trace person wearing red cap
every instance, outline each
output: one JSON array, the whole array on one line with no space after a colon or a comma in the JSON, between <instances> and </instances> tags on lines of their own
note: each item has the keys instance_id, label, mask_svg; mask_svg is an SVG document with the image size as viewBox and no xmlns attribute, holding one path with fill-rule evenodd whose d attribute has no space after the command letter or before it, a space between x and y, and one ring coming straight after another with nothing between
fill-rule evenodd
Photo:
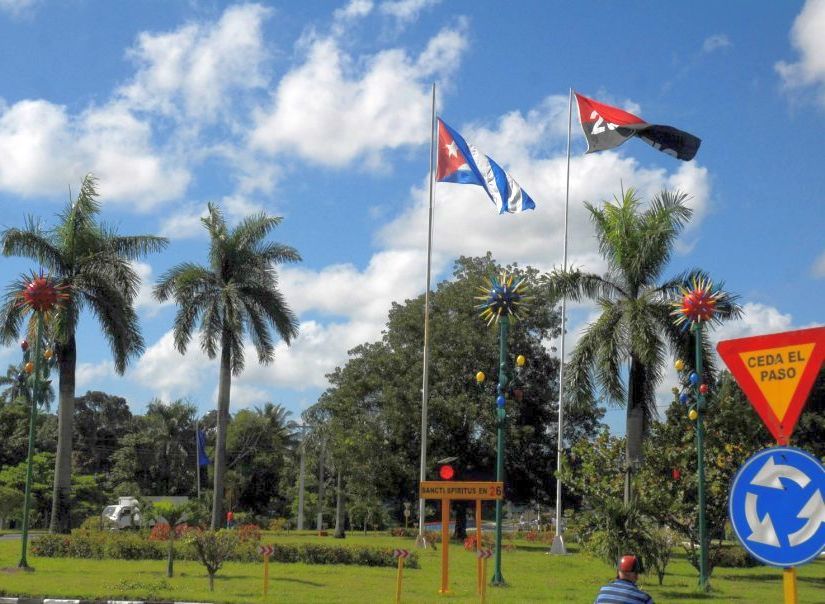
<instances>
[{"instance_id":1,"label":"person wearing red cap","mask_svg":"<svg viewBox=\"0 0 825 604\"><path fill-rule=\"evenodd\" d=\"M593 604L654 604L651 596L638 588L636 584L641 568L641 563L635 555L625 555L619 560L616 580L602 587Z\"/></svg>"}]
</instances>

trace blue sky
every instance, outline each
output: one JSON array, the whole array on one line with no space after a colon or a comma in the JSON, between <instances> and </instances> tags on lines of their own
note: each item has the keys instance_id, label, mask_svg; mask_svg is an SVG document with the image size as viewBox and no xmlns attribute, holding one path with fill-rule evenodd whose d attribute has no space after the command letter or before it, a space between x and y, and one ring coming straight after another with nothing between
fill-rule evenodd
<instances>
[{"instance_id":1,"label":"blue sky","mask_svg":"<svg viewBox=\"0 0 825 604\"><path fill-rule=\"evenodd\" d=\"M220 203L231 221L261 209L285 218L275 238L298 248L305 261L280 271L283 291L302 321L301 335L290 349L280 345L274 365L261 367L252 362L233 386L233 409L272 400L299 414L325 387L324 375L346 360L346 350L379 337L390 303L420 295L425 284L427 182L431 85L437 83L438 115L507 169L538 204L534 212L499 217L480 187L437 185L433 269L444 279L455 256L493 253L497 259L551 269L562 262L568 88L703 138L696 160L681 163L634 139L614 151L584 156L586 144L574 120L571 169L570 262L592 271L604 269L582 201L599 202L632 185L648 196L665 186L690 192L696 217L679 242L669 273L701 266L743 298L745 318L716 331L719 339L821 325L825 282L825 175L822 146L825 124L825 2L576 3L413 0L244 4L191 1L0 0L0 227L20 226L28 213L52 220L87 171L99 176L105 219L124 233L161 233L172 239L168 251L136 266L147 282L138 304L148 350L122 377L115 376L108 351L89 316L80 324L78 390L99 389L125 396L137 412L154 397L189 397L203 412L214 406L217 368L194 347L183 357L172 349L170 331L174 307L155 304L148 290L156 277L181 260L205 261L206 239L198 220L209 200ZM7 283L32 266L23 260L0 258L0 281ZM594 308L581 305L571 311L568 351ZM0 363L18 361L17 347L0 349ZM609 424L621 428L621 412L610 412Z\"/></svg>"}]
</instances>

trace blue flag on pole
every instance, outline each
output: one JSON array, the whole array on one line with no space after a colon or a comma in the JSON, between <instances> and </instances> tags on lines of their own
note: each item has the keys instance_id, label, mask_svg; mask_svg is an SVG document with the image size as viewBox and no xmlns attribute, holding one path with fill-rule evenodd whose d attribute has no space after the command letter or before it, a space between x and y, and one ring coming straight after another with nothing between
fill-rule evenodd
<instances>
[{"instance_id":1,"label":"blue flag on pole","mask_svg":"<svg viewBox=\"0 0 825 604\"><path fill-rule=\"evenodd\" d=\"M526 192L522 190L518 183L493 160L465 141L462 136L439 118L438 125L437 181L461 184L475 184L483 187L501 215L506 212L513 213L535 208L535 203Z\"/></svg>"},{"instance_id":2,"label":"blue flag on pole","mask_svg":"<svg viewBox=\"0 0 825 604\"><path fill-rule=\"evenodd\" d=\"M205 451L206 441L206 436L203 430L198 429L198 435L197 439L198 449L197 453L198 455L198 465L201 467L208 465L211 462L207 455Z\"/></svg>"}]
</instances>

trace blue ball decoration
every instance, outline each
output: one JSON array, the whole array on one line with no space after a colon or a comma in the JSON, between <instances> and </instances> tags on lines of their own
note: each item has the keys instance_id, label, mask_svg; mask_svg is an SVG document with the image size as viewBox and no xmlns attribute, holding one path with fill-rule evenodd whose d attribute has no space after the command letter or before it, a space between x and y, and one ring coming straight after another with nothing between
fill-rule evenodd
<instances>
[{"instance_id":1,"label":"blue ball decoration","mask_svg":"<svg viewBox=\"0 0 825 604\"><path fill-rule=\"evenodd\" d=\"M505 406L505 399L504 395L499 395L496 400L497 406L499 408L504 408Z\"/></svg>"},{"instance_id":2,"label":"blue ball decoration","mask_svg":"<svg viewBox=\"0 0 825 604\"><path fill-rule=\"evenodd\" d=\"M685 393L681 393L679 397L680 402L683 404L687 404L688 400L688 395Z\"/></svg>"},{"instance_id":3,"label":"blue ball decoration","mask_svg":"<svg viewBox=\"0 0 825 604\"><path fill-rule=\"evenodd\" d=\"M698 384L700 379L698 374L696 372L692 372L689 377L691 385L696 385Z\"/></svg>"}]
</instances>

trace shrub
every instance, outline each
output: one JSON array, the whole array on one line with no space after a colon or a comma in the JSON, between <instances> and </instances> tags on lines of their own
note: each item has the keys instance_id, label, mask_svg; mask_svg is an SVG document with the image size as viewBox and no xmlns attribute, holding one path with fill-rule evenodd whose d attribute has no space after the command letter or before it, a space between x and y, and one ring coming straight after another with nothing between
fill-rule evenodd
<instances>
[{"instance_id":1,"label":"shrub","mask_svg":"<svg viewBox=\"0 0 825 604\"><path fill-rule=\"evenodd\" d=\"M163 545L160 541L147 539L139 534L119 533L117 534L112 534L106 543L105 552L106 557L114 559L133 560L149 559L156 560L162 559L167 556Z\"/></svg>"},{"instance_id":2,"label":"shrub","mask_svg":"<svg viewBox=\"0 0 825 604\"><path fill-rule=\"evenodd\" d=\"M282 532L289 529L289 522L287 518L279 517L271 520L268 525L268 530L275 532Z\"/></svg>"},{"instance_id":3,"label":"shrub","mask_svg":"<svg viewBox=\"0 0 825 604\"><path fill-rule=\"evenodd\" d=\"M721 546L716 554L715 566L731 568L749 568L761 565L759 561L752 557L748 552L738 545Z\"/></svg>"},{"instance_id":4,"label":"shrub","mask_svg":"<svg viewBox=\"0 0 825 604\"><path fill-rule=\"evenodd\" d=\"M254 524L243 524L238 527L237 531L238 539L242 542L252 541L258 543L261 539L261 531L258 525Z\"/></svg>"},{"instance_id":5,"label":"shrub","mask_svg":"<svg viewBox=\"0 0 825 604\"><path fill-rule=\"evenodd\" d=\"M214 591L214 576L224 562L232 556L238 544L238 536L232 531L221 530L217 531L194 532L187 538L187 542L192 547L198 560L206 567L208 574L210 591Z\"/></svg>"},{"instance_id":6,"label":"shrub","mask_svg":"<svg viewBox=\"0 0 825 604\"><path fill-rule=\"evenodd\" d=\"M477 535L469 535L464 541L464 546L465 550L470 551L476 550L477 539ZM492 541L488 538L482 535L480 544L482 548L490 547L492 545Z\"/></svg>"},{"instance_id":7,"label":"shrub","mask_svg":"<svg viewBox=\"0 0 825 604\"><path fill-rule=\"evenodd\" d=\"M654 528L649 533L650 538L647 544L647 551L644 552L644 557L652 569L656 572L659 584L662 585L666 570L670 560L673 549L678 542L677 535L672 531L666 528Z\"/></svg>"},{"instance_id":8,"label":"shrub","mask_svg":"<svg viewBox=\"0 0 825 604\"><path fill-rule=\"evenodd\" d=\"M415 528L395 527L389 530L389 534L394 537L415 537L417 534L417 529Z\"/></svg>"},{"instance_id":9,"label":"shrub","mask_svg":"<svg viewBox=\"0 0 825 604\"><path fill-rule=\"evenodd\" d=\"M107 527L104 526L104 519L102 515L94 515L86 518L80 525L77 530L89 532L98 532Z\"/></svg>"}]
</instances>

